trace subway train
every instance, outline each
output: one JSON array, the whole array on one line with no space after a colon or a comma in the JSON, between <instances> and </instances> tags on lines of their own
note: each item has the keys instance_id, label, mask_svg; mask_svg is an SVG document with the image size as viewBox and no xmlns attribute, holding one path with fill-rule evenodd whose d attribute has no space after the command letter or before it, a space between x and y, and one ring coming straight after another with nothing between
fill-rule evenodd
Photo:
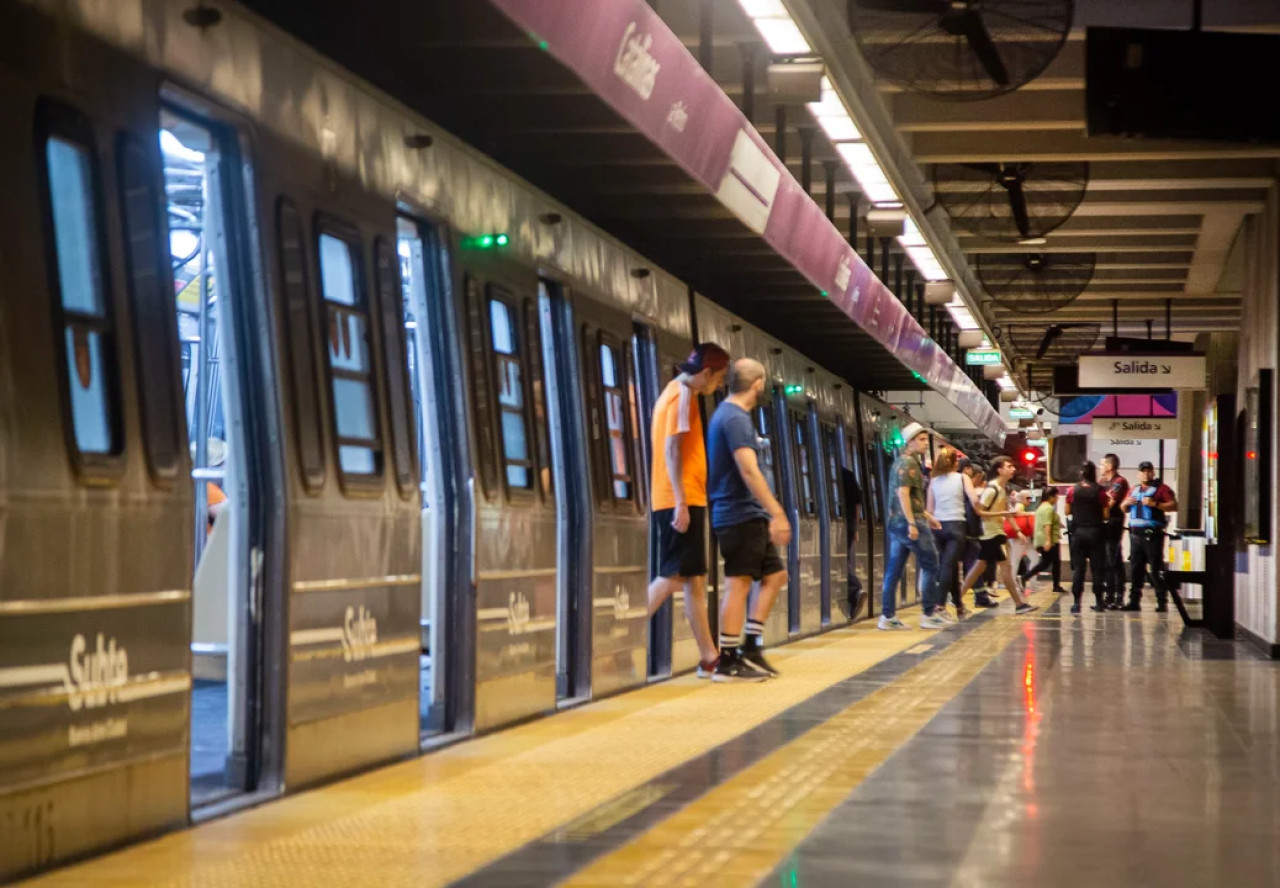
<instances>
[{"instance_id":1,"label":"subway train","mask_svg":"<svg viewBox=\"0 0 1280 888\"><path fill-rule=\"evenodd\" d=\"M5 283L0 318L0 878L18 875L434 746L692 669L698 658L679 597L650 620L645 602L655 545L647 508L649 407L695 341L714 341L767 364L772 396L757 412L768 477L793 520L789 587L767 626L767 642L780 645L873 612L878 595L850 598L850 574L877 590L884 559L885 484L906 414L848 384L700 295L530 185L241 8L181 0L0 2L0 181L5 197L0 227ZM858 479L865 508L851 509L843 469ZM912 575L901 586L903 602L917 597Z\"/></svg>"}]
</instances>

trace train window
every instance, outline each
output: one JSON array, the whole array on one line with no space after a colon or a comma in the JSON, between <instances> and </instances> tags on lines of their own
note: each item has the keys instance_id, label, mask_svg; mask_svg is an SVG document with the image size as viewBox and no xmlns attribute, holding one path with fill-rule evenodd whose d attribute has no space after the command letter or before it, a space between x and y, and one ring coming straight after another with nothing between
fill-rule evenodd
<instances>
[{"instance_id":1,"label":"train window","mask_svg":"<svg viewBox=\"0 0 1280 888\"><path fill-rule=\"evenodd\" d=\"M829 491L829 498L831 505L831 518L840 519L844 517L844 505L841 493L841 475L837 452L838 446L838 437L834 428L825 425L823 429L824 456L827 468Z\"/></svg>"},{"instance_id":2,"label":"train window","mask_svg":"<svg viewBox=\"0 0 1280 888\"><path fill-rule=\"evenodd\" d=\"M602 399L607 437L606 448L611 475L613 500L625 501L632 499L632 444L629 432L623 387L625 383L624 370L621 364L621 350L602 333L598 347L599 369L602 393Z\"/></svg>"},{"instance_id":3,"label":"train window","mask_svg":"<svg viewBox=\"0 0 1280 888\"><path fill-rule=\"evenodd\" d=\"M174 344L176 337L168 320L172 290L172 278L160 248L162 231L159 221L159 201L150 154L132 136L122 135L117 143L122 213L125 229L127 274L133 309L143 433L148 463L153 479L167 486L177 475L180 453L178 373Z\"/></svg>"},{"instance_id":4,"label":"train window","mask_svg":"<svg viewBox=\"0 0 1280 888\"><path fill-rule=\"evenodd\" d=\"M811 474L811 449L809 445L809 436L805 418L802 414L793 413L794 438L796 445L798 476L802 511L809 516L815 514L815 504Z\"/></svg>"},{"instance_id":5,"label":"train window","mask_svg":"<svg viewBox=\"0 0 1280 888\"><path fill-rule=\"evenodd\" d=\"M467 297L467 323L472 380L474 388L473 399L476 420L477 456L480 485L486 499L492 499L496 491L495 457L496 449L493 430L490 394L489 365L486 359L484 305L480 292L480 284L468 275L465 282Z\"/></svg>"},{"instance_id":6,"label":"train window","mask_svg":"<svg viewBox=\"0 0 1280 888\"><path fill-rule=\"evenodd\" d=\"M490 325L490 343L492 351L506 483L509 491L533 489L534 464L530 450L526 408L525 370L520 346L518 323L515 308L505 301L491 296L488 301Z\"/></svg>"},{"instance_id":7,"label":"train window","mask_svg":"<svg viewBox=\"0 0 1280 888\"><path fill-rule=\"evenodd\" d=\"M292 384L296 442L300 469L304 485L309 491L317 491L323 486L326 461L322 438L311 303L309 296L303 225L300 214L291 200L281 196L277 206L277 219L280 271Z\"/></svg>"},{"instance_id":8,"label":"train window","mask_svg":"<svg viewBox=\"0 0 1280 888\"><path fill-rule=\"evenodd\" d=\"M542 355L542 341L537 303L532 299L526 299L524 303L526 338L528 349L535 444L541 491L545 499L553 494L553 486L549 434Z\"/></svg>"},{"instance_id":9,"label":"train window","mask_svg":"<svg viewBox=\"0 0 1280 888\"><path fill-rule=\"evenodd\" d=\"M415 450L411 428L413 408L409 400L409 383L403 320L402 299L398 277L398 258L384 237L375 239L374 252L379 304L386 357L388 410L390 422L391 448L394 457L396 482L401 495L407 498L416 492L418 483Z\"/></svg>"},{"instance_id":10,"label":"train window","mask_svg":"<svg viewBox=\"0 0 1280 888\"><path fill-rule=\"evenodd\" d=\"M776 497L778 496L777 469L772 443L772 430L771 409L761 405L756 412L757 429L761 445L760 449L763 466L763 472L771 492Z\"/></svg>"},{"instance_id":11,"label":"train window","mask_svg":"<svg viewBox=\"0 0 1280 888\"><path fill-rule=\"evenodd\" d=\"M333 416L340 468L344 477L365 478L381 475L383 457L373 379L369 308L359 276L359 258L358 243L353 235L340 234L333 230L321 230L318 240L321 291L326 309L328 358Z\"/></svg>"},{"instance_id":12,"label":"train window","mask_svg":"<svg viewBox=\"0 0 1280 888\"><path fill-rule=\"evenodd\" d=\"M647 451L648 443L642 431L647 425L642 419L641 403L643 386L641 376L643 362L640 335L633 335L625 359L630 419L637 462L637 485L634 489L637 505L642 510L647 507L646 498L649 459Z\"/></svg>"},{"instance_id":13,"label":"train window","mask_svg":"<svg viewBox=\"0 0 1280 888\"><path fill-rule=\"evenodd\" d=\"M60 326L71 443L81 469L91 469L91 464L119 454L123 446L116 373L115 333L108 305L107 283L108 273L100 225L101 213L97 168L88 137L89 124L77 116L68 126L84 133L52 132L45 139L43 154L50 240L53 248L51 271L53 287L60 295ZM52 111L49 117L64 116Z\"/></svg>"}]
</instances>

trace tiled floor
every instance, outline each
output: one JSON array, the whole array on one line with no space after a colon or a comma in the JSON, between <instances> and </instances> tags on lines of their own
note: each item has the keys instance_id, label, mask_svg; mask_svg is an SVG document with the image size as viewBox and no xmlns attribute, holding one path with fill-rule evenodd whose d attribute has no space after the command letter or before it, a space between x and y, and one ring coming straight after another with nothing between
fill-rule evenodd
<instances>
[{"instance_id":1,"label":"tiled floor","mask_svg":"<svg viewBox=\"0 0 1280 888\"><path fill-rule=\"evenodd\" d=\"M546 885L735 885L1006 886L1280 886L1280 667L1240 645L1181 629L1176 614L1060 614L1051 594L1036 597L1051 608L1024 619L1001 608L943 633L880 633L865 624L775 651L783 678L757 686L712 686L689 677L656 685L291 798L50 875L40 884L291 885Z\"/></svg>"}]
</instances>

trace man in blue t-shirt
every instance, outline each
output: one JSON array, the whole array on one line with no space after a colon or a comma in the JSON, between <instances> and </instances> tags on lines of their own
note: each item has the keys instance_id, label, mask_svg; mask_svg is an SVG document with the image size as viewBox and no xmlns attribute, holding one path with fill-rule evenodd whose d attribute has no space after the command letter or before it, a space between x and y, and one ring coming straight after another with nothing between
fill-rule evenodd
<instances>
[{"instance_id":1,"label":"man in blue t-shirt","mask_svg":"<svg viewBox=\"0 0 1280 888\"><path fill-rule=\"evenodd\" d=\"M709 424L707 449L709 468L708 496L711 509L711 523L723 557L727 589L720 610L720 658L713 681L759 680L778 673L762 654L763 627L773 604L788 575L777 548L789 544L792 530L785 512L772 493L760 469L759 453L765 444L757 435L751 413L763 399L766 372L761 363L745 357L732 364L728 379L729 396L718 406ZM760 581L761 587L739 646L749 592L754 581Z\"/></svg>"}]
</instances>

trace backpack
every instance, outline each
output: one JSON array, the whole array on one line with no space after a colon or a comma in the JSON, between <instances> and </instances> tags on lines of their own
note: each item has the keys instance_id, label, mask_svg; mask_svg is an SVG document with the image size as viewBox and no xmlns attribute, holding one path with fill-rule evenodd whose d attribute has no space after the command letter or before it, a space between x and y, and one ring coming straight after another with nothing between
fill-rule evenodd
<instances>
[{"instance_id":1,"label":"backpack","mask_svg":"<svg viewBox=\"0 0 1280 888\"><path fill-rule=\"evenodd\" d=\"M983 524L967 494L963 494L965 511L966 535L969 539L977 540L982 536L983 530Z\"/></svg>"}]
</instances>

